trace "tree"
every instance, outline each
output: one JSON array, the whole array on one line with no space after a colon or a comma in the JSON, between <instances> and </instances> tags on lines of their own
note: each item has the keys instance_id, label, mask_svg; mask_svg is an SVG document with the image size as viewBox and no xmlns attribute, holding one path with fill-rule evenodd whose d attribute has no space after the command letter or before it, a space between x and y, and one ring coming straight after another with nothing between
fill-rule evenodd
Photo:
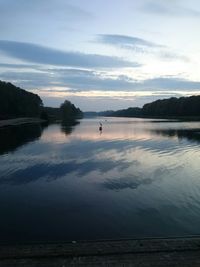
<instances>
[{"instance_id":1,"label":"tree","mask_svg":"<svg viewBox=\"0 0 200 267\"><path fill-rule=\"evenodd\" d=\"M193 96L189 97L183 97L177 98L173 97L168 99L158 100L155 101L151 103L145 104L142 109L142 114L148 116L200 116L200 96Z\"/></svg>"},{"instance_id":2,"label":"tree","mask_svg":"<svg viewBox=\"0 0 200 267\"><path fill-rule=\"evenodd\" d=\"M41 98L36 94L31 93L13 85L13 84L0 81L0 119L8 118L25 117L39 117L42 109L43 105Z\"/></svg>"},{"instance_id":3,"label":"tree","mask_svg":"<svg viewBox=\"0 0 200 267\"><path fill-rule=\"evenodd\" d=\"M71 101L66 100L65 101L60 107L62 119L67 122L67 121L71 121L75 119L82 118L83 115L81 110L80 109L75 107L75 105L70 102Z\"/></svg>"}]
</instances>

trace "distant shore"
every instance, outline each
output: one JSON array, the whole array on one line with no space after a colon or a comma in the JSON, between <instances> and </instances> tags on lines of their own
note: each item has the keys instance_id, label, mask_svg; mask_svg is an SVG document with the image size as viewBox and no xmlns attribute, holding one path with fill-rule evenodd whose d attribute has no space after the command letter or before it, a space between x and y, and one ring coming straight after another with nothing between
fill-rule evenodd
<instances>
[{"instance_id":1,"label":"distant shore","mask_svg":"<svg viewBox=\"0 0 200 267\"><path fill-rule=\"evenodd\" d=\"M28 118L24 117L26 118L19 118L4 120L0 120L0 128L10 126L15 126L27 124L38 123L46 122L45 121L39 118Z\"/></svg>"}]
</instances>

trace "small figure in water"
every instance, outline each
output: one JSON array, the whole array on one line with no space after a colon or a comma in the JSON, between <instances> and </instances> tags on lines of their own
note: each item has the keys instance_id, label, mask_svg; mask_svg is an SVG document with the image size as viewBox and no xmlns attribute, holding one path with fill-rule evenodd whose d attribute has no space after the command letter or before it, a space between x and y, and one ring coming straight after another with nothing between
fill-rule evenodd
<instances>
[{"instance_id":1,"label":"small figure in water","mask_svg":"<svg viewBox=\"0 0 200 267\"><path fill-rule=\"evenodd\" d=\"M102 123L100 121L99 125L100 123L99 130L101 134L102 131Z\"/></svg>"}]
</instances>

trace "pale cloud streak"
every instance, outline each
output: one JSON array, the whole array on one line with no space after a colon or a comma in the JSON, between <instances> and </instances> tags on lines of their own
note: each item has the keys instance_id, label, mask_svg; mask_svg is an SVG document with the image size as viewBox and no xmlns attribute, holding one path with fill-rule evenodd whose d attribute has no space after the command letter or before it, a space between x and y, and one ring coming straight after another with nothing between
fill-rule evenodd
<instances>
[{"instance_id":1,"label":"pale cloud streak","mask_svg":"<svg viewBox=\"0 0 200 267\"><path fill-rule=\"evenodd\" d=\"M133 36L120 35L108 34L100 34L98 35L97 36L97 42L102 42L103 44L107 44L121 47L127 49L134 49L139 47L154 48L160 48L164 46L145 40L146 39L144 39Z\"/></svg>"},{"instance_id":2,"label":"pale cloud streak","mask_svg":"<svg viewBox=\"0 0 200 267\"><path fill-rule=\"evenodd\" d=\"M188 62L189 58L188 57L184 55L184 56L179 53L175 52L167 46L152 42L145 39L139 38L135 36L118 35L110 34L99 34L101 35L97 35L96 41L105 45L108 45L119 48L129 50L137 54L137 53L145 55L151 55L159 57L165 60L179 60Z\"/></svg>"}]
</instances>

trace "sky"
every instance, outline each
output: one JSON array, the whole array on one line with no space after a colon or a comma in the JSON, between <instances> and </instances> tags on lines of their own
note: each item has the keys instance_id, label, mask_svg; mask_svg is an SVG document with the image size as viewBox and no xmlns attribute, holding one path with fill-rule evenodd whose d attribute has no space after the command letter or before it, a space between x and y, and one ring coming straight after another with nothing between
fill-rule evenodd
<instances>
[{"instance_id":1,"label":"sky","mask_svg":"<svg viewBox=\"0 0 200 267\"><path fill-rule=\"evenodd\" d=\"M146 103L159 99L200 94L200 1L192 0L89 0L0 0L0 80L11 82L16 85L31 92L36 93L41 97L45 106L57 107L67 99L84 111L93 111L114 110L132 107L141 107Z\"/></svg>"}]
</instances>

